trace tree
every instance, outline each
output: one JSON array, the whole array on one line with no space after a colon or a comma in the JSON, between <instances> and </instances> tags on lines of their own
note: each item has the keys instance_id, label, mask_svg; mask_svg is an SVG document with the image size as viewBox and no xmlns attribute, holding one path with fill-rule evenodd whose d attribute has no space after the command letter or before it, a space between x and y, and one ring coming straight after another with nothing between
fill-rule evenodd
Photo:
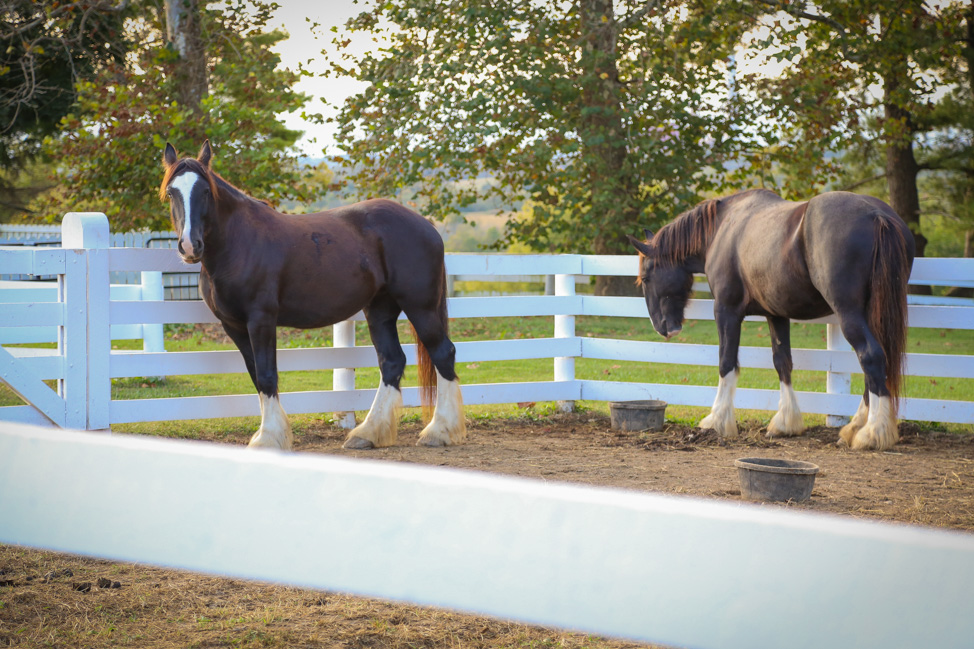
<instances>
[{"instance_id":1,"label":"tree","mask_svg":"<svg viewBox=\"0 0 974 649\"><path fill-rule=\"evenodd\" d=\"M823 160L825 152L872 145L878 139L884 156L882 176L886 181L890 204L909 225L916 239L918 257L924 254L926 242L920 223L920 204L917 176L928 165L917 159L917 147L923 135L935 127L930 119L936 93L942 88L942 62L959 55L961 2L954 2L932 8L920 0L891 3L874 0L823 0L810 10L804 3L785 0L759 0L763 4L779 13L770 40L783 49L780 58L791 63L780 78L764 81L761 87L767 105L774 105L773 120L793 126L785 131L778 152L786 163ZM821 164L801 189L835 180L841 173L835 165ZM877 85L881 90L879 97L870 90Z\"/></svg>"},{"instance_id":2,"label":"tree","mask_svg":"<svg viewBox=\"0 0 974 649\"><path fill-rule=\"evenodd\" d=\"M178 54L179 60L174 76L177 98L180 105L190 108L198 116L201 112L201 104L204 97L208 94L207 57L201 31L200 0L165 0L164 5L166 24L166 33L169 46Z\"/></svg>"},{"instance_id":3,"label":"tree","mask_svg":"<svg viewBox=\"0 0 974 649\"><path fill-rule=\"evenodd\" d=\"M335 40L340 55L330 55L331 73L364 81L367 87L340 106L338 140L347 179L360 195L398 195L409 189L423 212L440 220L489 195L509 205L531 198L532 214L509 221L504 243L521 242L535 249L609 254L630 252L625 234L660 225L719 186L725 161L738 157L756 138L741 126L750 123L748 105L726 91L725 63L741 27L738 14L725 14L725 21L717 22L714 2L691 2L584 0L574 3L528 0L498 4L460 0L436 3L409 0L380 2L350 21ZM361 55L347 48L355 32L373 35L385 44ZM463 182L486 174L494 178L492 185ZM606 292L613 282L603 282L596 291Z\"/></svg>"},{"instance_id":4,"label":"tree","mask_svg":"<svg viewBox=\"0 0 974 649\"><path fill-rule=\"evenodd\" d=\"M103 64L122 61L128 47L121 26L130 2L38 2L34 0L0 0L0 222L26 210L30 199L49 187L34 167L44 137L56 132L61 119L69 112L76 99L75 82L90 76Z\"/></svg>"},{"instance_id":5,"label":"tree","mask_svg":"<svg viewBox=\"0 0 974 649\"><path fill-rule=\"evenodd\" d=\"M326 188L312 181L291 149L301 133L284 127L277 115L302 109L309 98L291 89L304 72L279 69L280 58L270 49L287 35L265 29L275 6L261 1L237 0L210 5L200 2L175 2L187 13L197 12L194 17L182 13L183 27L197 20L205 56L205 84L195 77L192 47L181 48L178 28L167 38L166 7L150 1L139 5L138 17L126 23L126 29L137 45L127 63L107 66L95 79L78 83L77 109L62 120L60 133L47 139L46 151L57 158L56 177L58 190L47 195L44 207L50 220L68 210L91 209L107 213L114 229L168 228L168 213L156 199L162 149L168 140L183 152L194 153L207 137L217 151L213 165L229 180L263 200L313 202Z\"/></svg>"}]
</instances>

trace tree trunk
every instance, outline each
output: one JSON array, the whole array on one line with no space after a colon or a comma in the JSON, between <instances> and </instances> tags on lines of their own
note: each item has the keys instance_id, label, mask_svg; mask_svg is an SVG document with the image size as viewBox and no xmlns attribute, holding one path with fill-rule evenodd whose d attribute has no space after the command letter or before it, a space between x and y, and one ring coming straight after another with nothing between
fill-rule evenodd
<instances>
[{"instance_id":1,"label":"tree trunk","mask_svg":"<svg viewBox=\"0 0 974 649\"><path fill-rule=\"evenodd\" d=\"M617 42L619 25L615 18L612 0L581 0L579 5L582 48L580 66L581 104L579 113L579 130L583 144L583 157L591 204L590 212L585 221L593 232L592 249L595 254L625 254L631 252L624 233L638 221L639 210L635 200L638 184L627 164L628 149L621 109L621 91L617 66ZM595 291L597 295L635 295L635 285L630 277L597 277Z\"/></svg>"},{"instance_id":2,"label":"tree trunk","mask_svg":"<svg viewBox=\"0 0 974 649\"><path fill-rule=\"evenodd\" d=\"M904 104L901 88L909 73L905 55L892 62L883 74L884 88L884 111L887 124L887 133L890 140L886 149L886 176L891 206L906 223L914 235L916 256L924 256L927 241L921 231L919 196L917 182L919 168L914 155L913 144L915 128L910 111ZM912 286L908 287L912 294L931 294L930 286Z\"/></svg>"},{"instance_id":3,"label":"tree trunk","mask_svg":"<svg viewBox=\"0 0 974 649\"><path fill-rule=\"evenodd\" d=\"M205 47L202 40L200 20L200 9L206 0L164 0L168 41L180 56L180 60L177 70L177 100L180 105L191 108L198 116L202 111L200 102L208 93L208 71Z\"/></svg>"}]
</instances>

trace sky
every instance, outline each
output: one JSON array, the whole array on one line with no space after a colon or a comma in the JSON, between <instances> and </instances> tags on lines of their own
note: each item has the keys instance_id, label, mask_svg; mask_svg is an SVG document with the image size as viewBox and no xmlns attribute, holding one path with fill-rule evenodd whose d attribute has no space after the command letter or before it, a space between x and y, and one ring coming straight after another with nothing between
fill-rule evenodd
<instances>
[{"instance_id":1,"label":"sky","mask_svg":"<svg viewBox=\"0 0 974 649\"><path fill-rule=\"evenodd\" d=\"M363 3L358 3L353 0L325 0L321 2L312 2L292 0L278 0L281 5L270 25L285 29L291 36L275 48L281 56L283 66L295 70L302 62L308 70L318 73L323 72L325 67L320 53L322 49L330 48L332 39L335 35L330 31L333 26L342 27L347 20L364 10ZM310 112L320 112L328 114L320 100L325 97L333 104L340 105L343 99L361 89L361 84L348 79L322 78L316 77L303 79L295 88L313 97L306 108ZM305 136L296 144L303 154L315 157L321 156L323 147L333 148L333 135L337 127L329 124L317 125L304 122L299 115L293 114L283 119L288 127L305 131ZM362 39L362 43L352 43L352 50L365 48L367 39ZM318 23L313 33L311 23Z\"/></svg>"}]
</instances>

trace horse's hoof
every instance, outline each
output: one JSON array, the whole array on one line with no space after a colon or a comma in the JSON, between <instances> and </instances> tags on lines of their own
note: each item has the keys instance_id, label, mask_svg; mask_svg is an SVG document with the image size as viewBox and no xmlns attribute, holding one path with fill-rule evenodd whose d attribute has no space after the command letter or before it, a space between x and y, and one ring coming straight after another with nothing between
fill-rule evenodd
<instances>
[{"instance_id":1,"label":"horse's hoof","mask_svg":"<svg viewBox=\"0 0 974 649\"><path fill-rule=\"evenodd\" d=\"M699 422L698 428L708 430L714 430L720 438L725 439L734 438L738 438L738 429L735 421L732 417L720 416L712 413Z\"/></svg>"},{"instance_id":2,"label":"horse's hoof","mask_svg":"<svg viewBox=\"0 0 974 649\"><path fill-rule=\"evenodd\" d=\"M849 447L853 447L853 441L862 426L852 423L844 425L840 430L839 437L837 444Z\"/></svg>"},{"instance_id":3,"label":"horse's hoof","mask_svg":"<svg viewBox=\"0 0 974 649\"><path fill-rule=\"evenodd\" d=\"M293 451L293 441L288 430L289 435L282 439L267 435L262 435L261 431L257 431L252 437L247 446L249 449L268 449L286 451Z\"/></svg>"},{"instance_id":4,"label":"horse's hoof","mask_svg":"<svg viewBox=\"0 0 974 649\"><path fill-rule=\"evenodd\" d=\"M451 445L450 441L448 440L436 437L420 437L417 441L416 446L423 446L433 448L442 448Z\"/></svg>"},{"instance_id":5,"label":"horse's hoof","mask_svg":"<svg viewBox=\"0 0 974 649\"><path fill-rule=\"evenodd\" d=\"M344 442L343 447L344 449L359 450L370 450L375 448L373 442L360 437L350 437Z\"/></svg>"}]
</instances>

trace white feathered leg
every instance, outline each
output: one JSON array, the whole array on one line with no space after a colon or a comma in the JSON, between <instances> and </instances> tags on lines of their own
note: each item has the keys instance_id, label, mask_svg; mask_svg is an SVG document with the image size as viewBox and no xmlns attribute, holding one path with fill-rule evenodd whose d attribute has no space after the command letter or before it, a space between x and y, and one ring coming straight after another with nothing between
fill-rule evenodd
<instances>
[{"instance_id":1,"label":"white feathered leg","mask_svg":"<svg viewBox=\"0 0 974 649\"><path fill-rule=\"evenodd\" d=\"M734 411L734 394L740 370L735 371L719 379L717 395L710 414L699 423L700 428L715 430L720 437L734 437L738 434Z\"/></svg>"},{"instance_id":2,"label":"white feathered leg","mask_svg":"<svg viewBox=\"0 0 974 649\"><path fill-rule=\"evenodd\" d=\"M347 449L365 449L383 447L392 445L396 442L398 435L398 425L402 410L402 396L400 390L381 381L368 415L363 422L349 433L343 447Z\"/></svg>"},{"instance_id":3,"label":"white feathered leg","mask_svg":"<svg viewBox=\"0 0 974 649\"><path fill-rule=\"evenodd\" d=\"M792 436L801 435L805 429L795 392L791 385L780 382L780 391L779 410L770 421L767 431L767 437L782 436Z\"/></svg>"},{"instance_id":4,"label":"white feathered leg","mask_svg":"<svg viewBox=\"0 0 974 649\"><path fill-rule=\"evenodd\" d=\"M851 448L859 450L869 449L884 450L891 448L899 440L896 417L890 396L880 397L870 392L868 414L866 423L858 431L852 441Z\"/></svg>"},{"instance_id":5,"label":"white feathered leg","mask_svg":"<svg viewBox=\"0 0 974 649\"><path fill-rule=\"evenodd\" d=\"M461 443L466 439L465 420L463 410L462 395L458 379L448 381L437 372L437 398L433 418L420 435L417 444L428 446L444 446Z\"/></svg>"},{"instance_id":6,"label":"white feathered leg","mask_svg":"<svg viewBox=\"0 0 974 649\"><path fill-rule=\"evenodd\" d=\"M858 432L866 423L869 410L864 399L861 400L858 408L850 423L842 427L840 431L840 442L852 448L853 440Z\"/></svg>"},{"instance_id":7,"label":"white feathered leg","mask_svg":"<svg viewBox=\"0 0 974 649\"><path fill-rule=\"evenodd\" d=\"M277 396L269 396L259 392L261 411L261 424L259 429L252 437L248 445L251 448L272 448L284 450L291 450L293 445L293 437L291 428L285 412L281 406Z\"/></svg>"}]
</instances>

